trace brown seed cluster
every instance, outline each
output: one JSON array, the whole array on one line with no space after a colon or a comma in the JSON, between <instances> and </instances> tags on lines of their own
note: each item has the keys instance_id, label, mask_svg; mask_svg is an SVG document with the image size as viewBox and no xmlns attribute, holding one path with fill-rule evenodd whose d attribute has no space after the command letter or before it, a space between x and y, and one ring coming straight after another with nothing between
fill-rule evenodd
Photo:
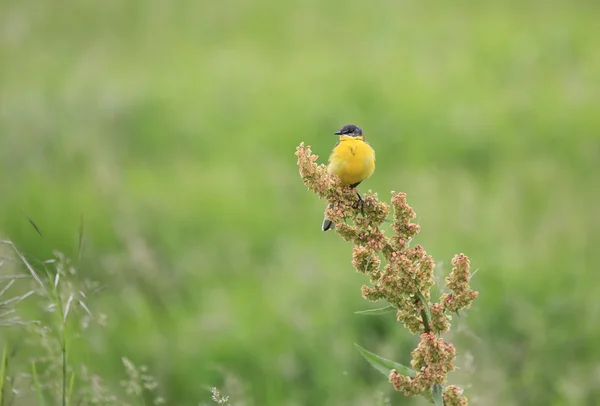
<instances>
[{"instance_id":1,"label":"brown seed cluster","mask_svg":"<svg viewBox=\"0 0 600 406\"><path fill-rule=\"evenodd\" d=\"M352 259L352 264L357 271L369 277L370 286L362 286L362 294L365 299L375 301L383 299L397 309L397 318L414 334L420 334L421 342L412 353L412 365L416 373L412 378L392 370L389 378L395 389L409 395L415 395L429 391L434 384L445 385L447 374L454 369L455 348L439 336L450 329L450 313L470 306L478 293L471 290L469 286L470 273L469 260L463 253L452 259L453 269L445 282L452 293L442 295L439 303L431 303L430 291L434 283L434 260L421 245L410 247L411 240L420 232L420 225L411 222L416 216L414 210L408 205L405 193L392 192L391 206L378 200L378 195L370 192L364 195L360 204L355 190L342 186L337 176L328 174L326 166L315 163L318 157L312 154L310 147L301 143L296 152L301 178L308 189L329 202L325 215L335 224L335 231L345 240L354 244ZM468 401L462 394L462 390L454 386L447 386L443 393L445 405L466 405ZM388 215L393 208L392 230L394 235L387 237L381 227Z\"/></svg>"},{"instance_id":2,"label":"brown seed cluster","mask_svg":"<svg viewBox=\"0 0 600 406\"><path fill-rule=\"evenodd\" d=\"M468 399L464 396L462 396L463 390L455 385L448 385L444 390L443 394L444 406L468 406Z\"/></svg>"},{"instance_id":3,"label":"brown seed cluster","mask_svg":"<svg viewBox=\"0 0 600 406\"><path fill-rule=\"evenodd\" d=\"M471 275L470 274L470 262L468 257L462 253L455 256L452 261L453 269L449 276L445 279L448 287L453 293L449 293L443 294L441 298L441 302L448 311L453 312L457 312L458 310L468 308L479 294L478 292L471 290L469 283Z\"/></svg>"},{"instance_id":4,"label":"brown seed cluster","mask_svg":"<svg viewBox=\"0 0 600 406\"><path fill-rule=\"evenodd\" d=\"M411 365L418 374L414 377L409 377L400 374L394 370L390 374L389 379L396 390L403 391L405 395L416 395L428 390L435 384L443 385L445 383L447 374L453 369L453 363L455 356L455 350L453 346L432 333L425 333L421 335L421 341L417 348L411 352L412 358Z\"/></svg>"}]
</instances>

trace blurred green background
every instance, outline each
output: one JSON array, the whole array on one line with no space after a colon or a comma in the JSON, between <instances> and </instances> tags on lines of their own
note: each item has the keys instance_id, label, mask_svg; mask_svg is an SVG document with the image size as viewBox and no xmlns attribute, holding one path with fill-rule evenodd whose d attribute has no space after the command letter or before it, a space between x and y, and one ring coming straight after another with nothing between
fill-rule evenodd
<instances>
[{"instance_id":1,"label":"blurred green background","mask_svg":"<svg viewBox=\"0 0 600 406\"><path fill-rule=\"evenodd\" d=\"M87 300L93 313L107 315L106 327L86 329L76 342L78 358L116 389L123 378L122 356L150 367L168 404L194 405L211 400L207 387L219 386L235 405L378 405L385 396L392 405L423 405L398 393L353 349L353 342L405 364L418 340L389 315L371 319L352 312L373 306L360 297L360 286L367 281L351 267L351 246L320 229L324 204L304 188L297 173L295 147L304 140L324 161L335 141L333 132L346 123L360 124L377 153L377 171L360 189L376 191L387 201L391 190L405 191L423 229L418 240L439 263L438 276L446 276L452 255L464 251L479 270L472 284L481 294L466 316L455 318L449 339L457 346L459 370L450 375L450 382L464 386L473 405L600 405L600 301L597 294L600 233L600 3L593 1L420 2L416 1L238 1L64 1L5 0L0 3L0 239L10 239L31 258L47 259L55 248L76 259L82 217L86 244L78 276L101 281L107 288ZM27 215L41 228L41 238L29 223Z\"/></svg>"}]
</instances>

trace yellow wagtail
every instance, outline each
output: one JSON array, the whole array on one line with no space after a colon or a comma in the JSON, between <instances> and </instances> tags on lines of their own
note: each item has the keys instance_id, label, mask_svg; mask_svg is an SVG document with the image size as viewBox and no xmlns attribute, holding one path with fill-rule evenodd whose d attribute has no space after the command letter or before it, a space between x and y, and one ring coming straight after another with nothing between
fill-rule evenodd
<instances>
[{"instance_id":1,"label":"yellow wagtail","mask_svg":"<svg viewBox=\"0 0 600 406\"><path fill-rule=\"evenodd\" d=\"M345 125L334 134L339 136L339 140L336 144L329 158L328 173L337 175L341 180L342 184L354 188L373 174L375 167L375 153L371 146L366 142L361 128L355 125ZM334 228L334 223L326 218L324 218L322 226L323 232ZM361 196L357 193L360 201L362 201Z\"/></svg>"}]
</instances>

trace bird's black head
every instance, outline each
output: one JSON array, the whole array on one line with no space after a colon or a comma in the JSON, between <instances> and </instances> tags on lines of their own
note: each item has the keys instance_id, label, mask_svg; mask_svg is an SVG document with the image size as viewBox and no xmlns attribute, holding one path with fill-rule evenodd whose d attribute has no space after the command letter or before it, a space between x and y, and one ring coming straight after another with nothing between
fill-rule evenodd
<instances>
[{"instance_id":1,"label":"bird's black head","mask_svg":"<svg viewBox=\"0 0 600 406\"><path fill-rule=\"evenodd\" d=\"M362 130L361 128L357 126L352 124L347 124L349 125L345 125L336 132L333 134L338 135L345 135L355 137L362 136L363 134Z\"/></svg>"}]
</instances>

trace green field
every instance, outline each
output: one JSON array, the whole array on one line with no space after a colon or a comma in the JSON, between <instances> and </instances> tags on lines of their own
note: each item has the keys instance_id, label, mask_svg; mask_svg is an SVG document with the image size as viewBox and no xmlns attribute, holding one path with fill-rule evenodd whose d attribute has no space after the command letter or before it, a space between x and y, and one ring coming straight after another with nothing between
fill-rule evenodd
<instances>
[{"instance_id":1,"label":"green field","mask_svg":"<svg viewBox=\"0 0 600 406\"><path fill-rule=\"evenodd\" d=\"M352 343L407 364L418 340L391 316L359 317L354 311L376 306L361 299L360 286L368 281L351 268L351 245L320 229L324 204L304 188L296 170L295 146L305 141L324 161L336 140L332 133L346 123L360 124L377 153L377 171L362 187L388 201L391 191L405 191L423 229L417 240L436 258L440 279L450 271L451 256L464 251L479 270L471 283L481 294L467 314L455 319L449 339L457 346L459 370L450 375L451 382L464 387L472 405L599 405L600 397L600 302L598 298L600 251L600 3L593 1L418 2L414 1L233 1L213 2L141 0L103 2L8 0L0 1L0 240L11 240L37 268L57 250L71 258L78 273L69 282L99 281L101 289L84 301L99 322L82 327L85 311L75 305L67 330L69 373L75 372L74 392L93 387L80 368L101 377L105 388L121 398L128 397L120 382L128 378L121 357L148 367L168 405L211 404L209 387L218 386L234 406L425 405L425 400L404 398L359 356ZM11 325L0 328L0 345L8 350L4 404L25 405L55 403L52 389L31 389L31 360L35 361L41 387L58 383L61 375L45 357L56 353L35 328ZM56 318L45 310L46 299L34 294L17 305L0 304L0 322L4 308L14 307L21 320L40 320L56 329ZM0 246L0 276L26 272L8 245ZM0 302L33 288L31 279L18 279L0 298ZM152 394L129 400L130 404L152 404ZM11 384L22 389L8 401ZM84 250L78 243L82 223ZM39 226L41 237L27 219Z\"/></svg>"}]
</instances>

